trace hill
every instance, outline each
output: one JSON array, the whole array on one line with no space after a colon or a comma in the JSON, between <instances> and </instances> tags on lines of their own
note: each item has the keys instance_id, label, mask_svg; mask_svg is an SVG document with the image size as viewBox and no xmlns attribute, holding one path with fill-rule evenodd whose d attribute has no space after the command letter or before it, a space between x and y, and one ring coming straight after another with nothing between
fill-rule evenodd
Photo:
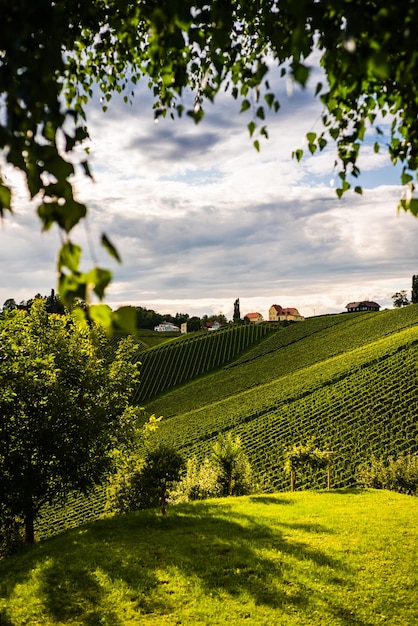
<instances>
[{"instance_id":1,"label":"hill","mask_svg":"<svg viewBox=\"0 0 418 626\"><path fill-rule=\"evenodd\" d=\"M418 401L416 392L418 379L418 309L415 304L403 309L373 313L347 314L307 319L305 323L292 325L270 336L223 369L191 382L147 404L147 411L165 416L157 437L182 449L188 455L203 459L219 433L229 431L240 436L259 481L266 490L287 489L289 480L283 471L285 448L314 437L321 449L333 451L333 486L344 487L355 484L357 465L374 455L383 457L418 451ZM324 487L324 478L320 473L300 478L300 487Z\"/></svg>"},{"instance_id":2,"label":"hill","mask_svg":"<svg viewBox=\"0 0 418 626\"><path fill-rule=\"evenodd\" d=\"M309 318L305 322L290 325L260 337L252 344L246 346L224 365L173 388L146 402L146 412L164 416L155 437L156 441L166 441L181 449L188 458L193 456L201 460L208 455L218 434L228 432L239 436L252 464L254 476L263 492L289 490L289 479L284 470L286 448L315 437L319 448L332 451L332 488L355 486L358 465L374 456L381 457L418 452L418 394L418 305L410 305L404 308L376 313L343 314ZM76 498L65 510L49 509L37 525L40 537L99 516L103 509L103 494L97 493L92 499ZM325 471L297 475L298 488L323 488L326 484ZM171 355L179 354L172 346L183 343L194 351L196 343L180 338L166 344L165 358L168 363ZM181 360L176 355L176 369L184 371L190 355L186 349Z\"/></svg>"},{"instance_id":3,"label":"hill","mask_svg":"<svg viewBox=\"0 0 418 626\"><path fill-rule=\"evenodd\" d=\"M101 624L106 626L167 625L184 624L222 626L230 624L260 626L283 624L287 626L378 626L384 623L394 626L414 626L418 620L418 600L416 580L416 520L418 516L418 499L383 491L310 492L263 495L195 502L170 508L165 518L150 510L107 519L64 533L0 563L0 623L4 626L74 626Z\"/></svg>"}]
</instances>

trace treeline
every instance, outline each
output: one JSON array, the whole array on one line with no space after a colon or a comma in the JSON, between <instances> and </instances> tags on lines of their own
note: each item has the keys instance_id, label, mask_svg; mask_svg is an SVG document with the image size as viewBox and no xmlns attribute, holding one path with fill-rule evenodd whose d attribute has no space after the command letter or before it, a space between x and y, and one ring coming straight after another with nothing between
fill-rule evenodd
<instances>
[{"instance_id":1,"label":"treeline","mask_svg":"<svg viewBox=\"0 0 418 626\"><path fill-rule=\"evenodd\" d=\"M202 317L194 316L190 316L186 313L177 313L173 316L169 314L161 314L151 309L147 309L146 307L139 306L135 307L136 315L136 327L139 329L145 329L152 330L162 322L168 322L180 327L183 323L187 322L188 330L190 332L197 331L205 327L208 322L213 322L218 321L221 325L225 325L229 322L223 314L214 315L210 316L206 315Z\"/></svg>"},{"instance_id":2,"label":"treeline","mask_svg":"<svg viewBox=\"0 0 418 626\"><path fill-rule=\"evenodd\" d=\"M16 310L16 309L29 311L36 300L43 300L45 303L45 308L48 313L55 313L62 314L65 312L65 308L59 297L55 292L53 288L49 296L43 296L39 293L34 296L34 297L27 300L22 300L19 304L12 298L6 299L3 305L3 312L7 311Z\"/></svg>"},{"instance_id":3,"label":"treeline","mask_svg":"<svg viewBox=\"0 0 418 626\"><path fill-rule=\"evenodd\" d=\"M170 314L161 314L153 310L140 306L136 306L136 329L154 330L154 328L163 322L168 322L180 327L183 323L187 322L189 332L197 331L205 327L208 323L217 321L222 325L228 324L227 318L222 314L199 317L190 315L186 313L177 313L173 316ZM23 300L18 303L12 298L6 299L2 307L3 312L17 309L29 311L36 300L41 299L45 302L47 312L63 314L65 312L65 308L59 297L52 288L49 296L38 294L27 300Z\"/></svg>"}]
</instances>

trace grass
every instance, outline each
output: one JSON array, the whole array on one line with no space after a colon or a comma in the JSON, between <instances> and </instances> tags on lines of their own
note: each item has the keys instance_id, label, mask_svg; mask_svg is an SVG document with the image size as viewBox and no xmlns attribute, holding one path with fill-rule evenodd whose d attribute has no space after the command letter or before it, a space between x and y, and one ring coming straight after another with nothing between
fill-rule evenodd
<instances>
[{"instance_id":1,"label":"grass","mask_svg":"<svg viewBox=\"0 0 418 626\"><path fill-rule=\"evenodd\" d=\"M124 626L160 624L219 625L234 624L304 626L373 625L412 626L418 622L417 539L418 499L385 491L352 490L346 491L281 493L197 502L172 507L164 518L152 510L107 519L64 533L0 563L0 625L5 626L68 626Z\"/></svg>"}]
</instances>

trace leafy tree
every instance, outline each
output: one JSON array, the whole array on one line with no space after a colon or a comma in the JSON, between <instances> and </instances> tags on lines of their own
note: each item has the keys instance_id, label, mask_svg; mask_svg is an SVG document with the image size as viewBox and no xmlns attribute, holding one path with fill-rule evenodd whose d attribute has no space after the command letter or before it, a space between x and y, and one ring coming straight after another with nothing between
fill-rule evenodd
<instances>
[{"instance_id":1,"label":"leafy tree","mask_svg":"<svg viewBox=\"0 0 418 626\"><path fill-rule=\"evenodd\" d=\"M17 308L17 305L14 299L10 298L7 298L3 305L3 311L8 311L13 310Z\"/></svg>"},{"instance_id":2,"label":"leafy tree","mask_svg":"<svg viewBox=\"0 0 418 626\"><path fill-rule=\"evenodd\" d=\"M236 299L234 303L233 322L235 324L239 324L241 321L240 304L239 299L240 298Z\"/></svg>"},{"instance_id":3,"label":"leafy tree","mask_svg":"<svg viewBox=\"0 0 418 626\"><path fill-rule=\"evenodd\" d=\"M80 271L81 249L70 240L71 229L86 216L87 207L75 199L71 179L77 167L90 176L87 157L76 160L73 154L88 136L85 107L97 88L101 90L104 111L113 93L123 91L126 102L131 99L132 85L144 77L152 91L154 116L184 114L186 90L194 91L194 102L186 112L196 123L203 119L205 103L214 101L220 91L227 91L252 118L246 123L256 149L260 149L260 138L269 135L265 124L266 110L280 111L280 102L269 78L271 71L278 67L282 76L304 87L312 73L311 52L317 52L324 75L316 84L316 95L323 102L322 130L306 134L310 154L324 149L329 142L335 142L339 182L338 197L347 191L360 174L358 162L363 144L374 136L374 150L387 149L391 162L401 164L401 183L407 187L399 206L418 214L418 201L413 194L413 181L418 166L418 103L416 85L418 59L415 38L418 10L415 0L380 3L375 0L242 0L203 0L122 2L118 0L92 0L82 3L77 0L21 0L17 3L0 2L0 17L3 28L0 49L0 89L3 113L0 123L0 145L9 163L23 171L31 197L37 199L39 217L45 230L56 224L65 236L58 259L59 293L67 306L76 297L88 302L92 293L102 300L112 274L103 268ZM11 188L0 178L0 216L12 208ZM100 304L89 316L109 319L111 311ZM101 243L117 261L121 257L105 234ZM382 138L381 119L386 117L391 123L389 138ZM300 160L304 152L296 148L294 156ZM125 310L118 316L131 323ZM356 184L354 190L361 194L361 186Z\"/></svg>"},{"instance_id":4,"label":"leafy tree","mask_svg":"<svg viewBox=\"0 0 418 626\"><path fill-rule=\"evenodd\" d=\"M294 492L296 485L296 479L297 473L302 471L307 468L314 469L321 469L329 467L330 459L329 457L330 453L322 451L317 447L315 445L315 438L310 438L306 444L294 444L286 453L284 470L291 476L291 488Z\"/></svg>"},{"instance_id":5,"label":"leafy tree","mask_svg":"<svg viewBox=\"0 0 418 626\"><path fill-rule=\"evenodd\" d=\"M391 457L385 459L373 457L368 461L362 464L358 469L357 479L360 484L365 487L381 489L387 489L410 495L414 495L418 494L418 455L409 454L402 455L397 458Z\"/></svg>"},{"instance_id":6,"label":"leafy tree","mask_svg":"<svg viewBox=\"0 0 418 626\"><path fill-rule=\"evenodd\" d=\"M212 452L212 460L215 466L218 477L217 481L221 489L221 494L226 496L233 495L242 495L251 491L251 468L246 454L242 446L241 440L239 436L234 439L230 432L225 435L220 435L214 445Z\"/></svg>"},{"instance_id":7,"label":"leafy tree","mask_svg":"<svg viewBox=\"0 0 418 626\"><path fill-rule=\"evenodd\" d=\"M418 303L418 276L414 275L412 281L411 303L416 304Z\"/></svg>"},{"instance_id":8,"label":"leafy tree","mask_svg":"<svg viewBox=\"0 0 418 626\"><path fill-rule=\"evenodd\" d=\"M183 455L170 445L162 444L148 451L145 459L138 461L134 459L115 476L109 491L109 508L117 512L124 513L136 510L160 506L162 515L165 515L169 491L180 479L185 466L185 461Z\"/></svg>"},{"instance_id":9,"label":"leafy tree","mask_svg":"<svg viewBox=\"0 0 418 626\"><path fill-rule=\"evenodd\" d=\"M13 311L5 314L0 322L0 378L2 382L2 392L0 396L0 510L6 510L11 519L21 518L24 522L26 542L34 542L34 523L43 505L64 498L72 490L87 491L101 482L114 466L114 449L131 441L136 431L137 410L130 407L130 398L138 379L137 367L130 362L134 347L130 339L121 341L113 360L105 359L102 347L107 343L103 333L68 315L48 315L43 300L37 300L29 312Z\"/></svg>"},{"instance_id":10,"label":"leafy tree","mask_svg":"<svg viewBox=\"0 0 418 626\"><path fill-rule=\"evenodd\" d=\"M404 290L400 290L402 291L396 293L392 295L393 305L396 308L400 308L409 304L409 299L408 301L407 292Z\"/></svg>"},{"instance_id":11,"label":"leafy tree","mask_svg":"<svg viewBox=\"0 0 418 626\"><path fill-rule=\"evenodd\" d=\"M187 327L189 332L196 332L200 330L202 324L200 318L196 316L192 316L188 321L187 323Z\"/></svg>"},{"instance_id":12,"label":"leafy tree","mask_svg":"<svg viewBox=\"0 0 418 626\"><path fill-rule=\"evenodd\" d=\"M219 480L219 468L217 464L213 462L213 459L205 458L200 464L195 457L187 459L185 473L173 494L174 502L180 502L218 497L222 496L222 486Z\"/></svg>"}]
</instances>

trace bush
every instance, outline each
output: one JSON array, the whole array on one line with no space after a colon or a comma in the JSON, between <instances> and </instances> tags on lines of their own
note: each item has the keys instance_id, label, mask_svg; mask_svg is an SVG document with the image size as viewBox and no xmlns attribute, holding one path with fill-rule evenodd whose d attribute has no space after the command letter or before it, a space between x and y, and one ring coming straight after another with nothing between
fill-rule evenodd
<instances>
[{"instance_id":1,"label":"bush","mask_svg":"<svg viewBox=\"0 0 418 626\"><path fill-rule=\"evenodd\" d=\"M175 501L193 500L232 495L243 495L253 492L252 470L247 456L244 451L239 436L234 439L229 432L227 435L220 435L213 447L211 457L205 459L199 467L195 458L189 460L186 467L186 473L174 495Z\"/></svg>"},{"instance_id":2,"label":"bush","mask_svg":"<svg viewBox=\"0 0 418 626\"><path fill-rule=\"evenodd\" d=\"M252 491L252 485L251 466L245 453L239 435L233 440L231 432L224 435L219 435L217 440L213 447L212 454L213 463L218 475L218 482L220 486L222 495L243 495Z\"/></svg>"},{"instance_id":3,"label":"bush","mask_svg":"<svg viewBox=\"0 0 418 626\"><path fill-rule=\"evenodd\" d=\"M143 461L130 461L125 468L121 470L113 477L108 492L108 504L107 508L115 512L122 513L160 506L163 514L165 514L167 500L171 489L180 479L185 463L183 456L171 446L162 444L148 453Z\"/></svg>"},{"instance_id":4,"label":"bush","mask_svg":"<svg viewBox=\"0 0 418 626\"><path fill-rule=\"evenodd\" d=\"M371 488L392 490L410 495L417 495L418 491L418 455L410 454L396 458L390 457L386 460L380 459L373 457L367 462L363 464L358 468L357 479L360 485Z\"/></svg>"},{"instance_id":5,"label":"bush","mask_svg":"<svg viewBox=\"0 0 418 626\"><path fill-rule=\"evenodd\" d=\"M222 496L221 486L218 481L218 473L217 469L211 461L207 457L199 467L196 458L192 458L187 461L185 474L172 496L176 502L183 502L189 500L197 500Z\"/></svg>"}]
</instances>

